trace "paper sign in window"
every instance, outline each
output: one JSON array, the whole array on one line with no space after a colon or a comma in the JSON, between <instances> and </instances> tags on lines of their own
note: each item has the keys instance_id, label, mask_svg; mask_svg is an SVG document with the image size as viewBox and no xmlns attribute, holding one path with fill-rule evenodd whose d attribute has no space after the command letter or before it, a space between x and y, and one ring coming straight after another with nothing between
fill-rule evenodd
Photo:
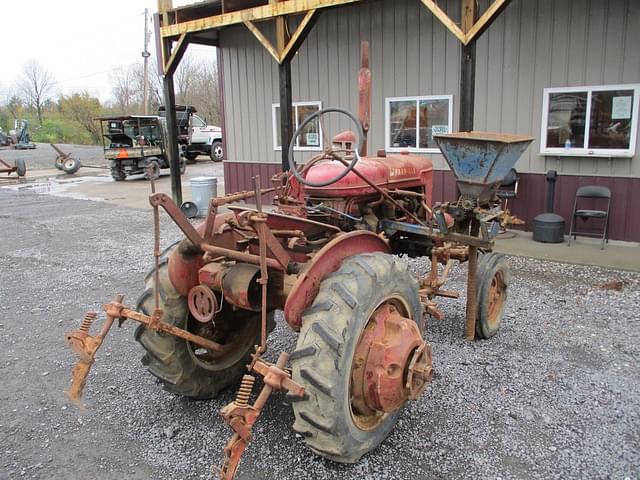
<instances>
[{"instance_id":1,"label":"paper sign in window","mask_svg":"<svg viewBox=\"0 0 640 480\"><path fill-rule=\"evenodd\" d=\"M631 117L632 96L619 96L612 99L612 106L611 119L630 119Z\"/></svg>"}]
</instances>

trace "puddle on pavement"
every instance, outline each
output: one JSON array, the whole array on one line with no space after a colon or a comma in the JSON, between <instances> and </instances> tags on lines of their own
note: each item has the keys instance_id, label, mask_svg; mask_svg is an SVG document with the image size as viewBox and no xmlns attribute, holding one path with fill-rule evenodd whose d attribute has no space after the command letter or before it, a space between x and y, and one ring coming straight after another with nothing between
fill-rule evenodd
<instances>
[{"instance_id":1,"label":"puddle on pavement","mask_svg":"<svg viewBox=\"0 0 640 480\"><path fill-rule=\"evenodd\" d=\"M0 187L16 191L26 191L41 194L47 194L85 200L104 201L104 198L96 197L83 194L77 192L69 191L70 187L80 185L84 183L109 183L113 180L108 177L83 176L83 177L68 179L59 179L55 177L50 177L43 181L41 180L33 182L15 184L2 187Z\"/></svg>"}]
</instances>

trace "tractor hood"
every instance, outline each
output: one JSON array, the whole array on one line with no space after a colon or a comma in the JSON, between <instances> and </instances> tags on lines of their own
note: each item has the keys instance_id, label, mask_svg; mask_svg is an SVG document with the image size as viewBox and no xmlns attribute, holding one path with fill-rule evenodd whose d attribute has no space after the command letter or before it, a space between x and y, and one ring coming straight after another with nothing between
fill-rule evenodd
<instances>
[{"instance_id":1,"label":"tractor hood","mask_svg":"<svg viewBox=\"0 0 640 480\"><path fill-rule=\"evenodd\" d=\"M423 186L424 182L421 178L421 173L431 175L433 168L432 161L426 157L414 156L404 154L370 157L362 157L354 168L370 181L381 188L399 188L403 189ZM319 197L332 197L357 196L375 194L375 190L352 171L339 181L326 187L304 187L309 196ZM332 160L312 166L306 174L306 179L312 182L318 182L325 181L336 176L345 169L344 165L338 161Z\"/></svg>"}]
</instances>

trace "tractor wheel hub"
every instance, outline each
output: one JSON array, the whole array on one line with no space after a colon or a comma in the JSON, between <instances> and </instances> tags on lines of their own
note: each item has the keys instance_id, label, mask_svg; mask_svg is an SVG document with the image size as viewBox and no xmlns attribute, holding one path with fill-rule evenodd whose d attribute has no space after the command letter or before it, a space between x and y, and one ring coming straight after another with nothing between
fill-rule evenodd
<instances>
[{"instance_id":1,"label":"tractor wheel hub","mask_svg":"<svg viewBox=\"0 0 640 480\"><path fill-rule=\"evenodd\" d=\"M197 285L190 289L188 296L188 304L190 312L196 320L202 323L207 323L213 320L218 309L218 303L214 294L210 288L204 285Z\"/></svg>"},{"instance_id":2,"label":"tractor wheel hub","mask_svg":"<svg viewBox=\"0 0 640 480\"><path fill-rule=\"evenodd\" d=\"M357 347L352 375L352 405L361 414L370 415L376 412L392 412L401 407L407 400L418 398L431 378L432 367L431 358L431 347L424 341L417 325L413 320L403 317L392 305L384 304L375 311L364 331Z\"/></svg>"}]
</instances>

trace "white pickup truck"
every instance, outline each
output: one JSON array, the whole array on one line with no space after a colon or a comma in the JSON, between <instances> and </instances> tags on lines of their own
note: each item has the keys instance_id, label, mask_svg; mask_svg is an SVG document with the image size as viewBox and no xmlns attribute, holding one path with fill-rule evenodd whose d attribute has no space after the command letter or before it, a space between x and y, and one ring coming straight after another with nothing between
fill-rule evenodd
<instances>
[{"instance_id":1,"label":"white pickup truck","mask_svg":"<svg viewBox=\"0 0 640 480\"><path fill-rule=\"evenodd\" d=\"M209 155L212 161L219 162L223 160L222 128L215 126L207 125L205 121L195 114L191 118L191 129L190 142L186 145L185 156L188 160L194 160L196 156L202 154Z\"/></svg>"},{"instance_id":2,"label":"white pickup truck","mask_svg":"<svg viewBox=\"0 0 640 480\"><path fill-rule=\"evenodd\" d=\"M181 147L183 155L187 161L194 161L198 155L208 155L215 162L219 162L223 160L224 154L222 140L222 128L211 125L207 125L203 119L195 114L197 108L187 105L176 105L176 116L178 131L178 141ZM164 106L160 106L158 112L159 116L166 117L166 112Z\"/></svg>"}]
</instances>

